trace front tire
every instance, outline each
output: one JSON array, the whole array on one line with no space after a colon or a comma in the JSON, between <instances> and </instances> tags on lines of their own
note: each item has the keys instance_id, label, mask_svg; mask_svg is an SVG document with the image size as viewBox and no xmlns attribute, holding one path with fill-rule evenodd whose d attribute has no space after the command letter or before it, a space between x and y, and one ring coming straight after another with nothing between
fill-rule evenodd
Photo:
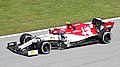
<instances>
[{"instance_id":1,"label":"front tire","mask_svg":"<svg viewBox=\"0 0 120 67\"><path fill-rule=\"evenodd\" d=\"M27 42L33 38L34 37L30 34L24 33L26 34L21 35L20 40L20 44L23 44Z\"/></svg>"},{"instance_id":2,"label":"front tire","mask_svg":"<svg viewBox=\"0 0 120 67\"><path fill-rule=\"evenodd\" d=\"M38 43L38 53L41 54L49 54L51 50L51 44L48 42L42 42Z\"/></svg>"}]
</instances>

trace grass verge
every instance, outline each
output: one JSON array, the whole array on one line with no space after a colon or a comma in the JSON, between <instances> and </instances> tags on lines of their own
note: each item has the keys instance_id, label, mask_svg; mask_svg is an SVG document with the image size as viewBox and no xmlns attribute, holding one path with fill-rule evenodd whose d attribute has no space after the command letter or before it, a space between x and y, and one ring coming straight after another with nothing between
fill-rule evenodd
<instances>
[{"instance_id":1,"label":"grass verge","mask_svg":"<svg viewBox=\"0 0 120 67\"><path fill-rule=\"evenodd\" d=\"M68 21L72 23L79 21L84 21L82 22L89 21L94 17L97 17L106 18L116 17L120 16L120 0L0 0L0 36L5 35L17 33L28 31L39 30L39 29L43 29L51 27L60 26L65 25L65 22Z\"/></svg>"}]
</instances>

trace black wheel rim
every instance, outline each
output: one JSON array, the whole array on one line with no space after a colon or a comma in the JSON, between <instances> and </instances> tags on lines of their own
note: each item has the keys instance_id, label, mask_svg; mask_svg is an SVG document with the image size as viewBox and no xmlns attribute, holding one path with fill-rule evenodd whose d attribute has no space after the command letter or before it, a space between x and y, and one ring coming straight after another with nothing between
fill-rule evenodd
<instances>
[{"instance_id":1,"label":"black wheel rim","mask_svg":"<svg viewBox=\"0 0 120 67\"><path fill-rule=\"evenodd\" d=\"M49 53L50 52L50 48L49 44L45 44L43 47L44 52Z\"/></svg>"},{"instance_id":2,"label":"black wheel rim","mask_svg":"<svg viewBox=\"0 0 120 67\"><path fill-rule=\"evenodd\" d=\"M110 34L106 34L104 37L105 42L109 43L111 39L111 38Z\"/></svg>"}]
</instances>

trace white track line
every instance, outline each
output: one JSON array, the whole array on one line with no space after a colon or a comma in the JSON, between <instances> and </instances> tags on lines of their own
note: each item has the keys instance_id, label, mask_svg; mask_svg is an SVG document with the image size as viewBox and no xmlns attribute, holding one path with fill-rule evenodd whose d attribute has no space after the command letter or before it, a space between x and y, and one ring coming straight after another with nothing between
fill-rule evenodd
<instances>
[{"instance_id":1,"label":"white track line","mask_svg":"<svg viewBox=\"0 0 120 67\"><path fill-rule=\"evenodd\" d=\"M22 35L24 33L31 33L29 34L40 32L44 31L48 31L48 29L42 29L44 30L40 30L34 31L26 32L15 34L3 36L0 36L0 40L2 38L6 38L16 36ZM111 21L119 19L120 21L120 17L115 18L106 19L104 20ZM85 22L88 23L92 23L90 22ZM63 25L62 27L64 27Z\"/></svg>"}]
</instances>

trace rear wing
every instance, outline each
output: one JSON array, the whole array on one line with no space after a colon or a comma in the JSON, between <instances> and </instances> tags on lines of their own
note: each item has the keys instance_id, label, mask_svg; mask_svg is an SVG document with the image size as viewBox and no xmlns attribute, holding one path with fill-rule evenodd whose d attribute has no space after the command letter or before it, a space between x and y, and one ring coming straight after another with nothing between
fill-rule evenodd
<instances>
[{"instance_id":1,"label":"rear wing","mask_svg":"<svg viewBox=\"0 0 120 67\"><path fill-rule=\"evenodd\" d=\"M105 30L107 28L113 28L114 24L114 22L105 22L104 26Z\"/></svg>"}]
</instances>

